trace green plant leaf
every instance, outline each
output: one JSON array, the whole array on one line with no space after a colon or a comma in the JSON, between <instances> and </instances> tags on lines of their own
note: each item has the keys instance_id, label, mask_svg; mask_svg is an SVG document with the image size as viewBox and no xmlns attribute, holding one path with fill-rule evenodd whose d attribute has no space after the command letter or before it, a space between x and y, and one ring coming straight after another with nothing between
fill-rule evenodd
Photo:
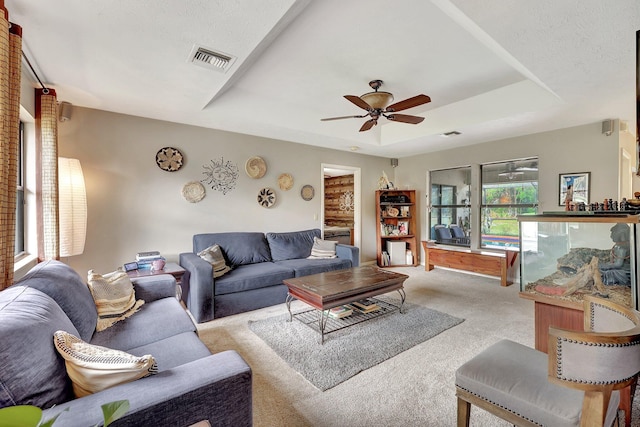
<instances>
[{"instance_id":1,"label":"green plant leaf","mask_svg":"<svg viewBox=\"0 0 640 427\"><path fill-rule=\"evenodd\" d=\"M122 417L128 411L130 406L128 400L121 400L108 403L101 406L103 412L104 420L104 427L107 427L111 423L116 420Z\"/></svg>"},{"instance_id":2,"label":"green plant leaf","mask_svg":"<svg viewBox=\"0 0 640 427\"><path fill-rule=\"evenodd\" d=\"M38 427L51 427L55 422L60 415L64 412L69 411L69 408L65 408L65 409L56 415L52 418L38 425Z\"/></svg>"},{"instance_id":3,"label":"green plant leaf","mask_svg":"<svg viewBox=\"0 0 640 427\"><path fill-rule=\"evenodd\" d=\"M27 405L19 405L15 406L11 406L0 409L0 419L3 427L37 427L42 416L42 410L38 407Z\"/></svg>"}]
</instances>

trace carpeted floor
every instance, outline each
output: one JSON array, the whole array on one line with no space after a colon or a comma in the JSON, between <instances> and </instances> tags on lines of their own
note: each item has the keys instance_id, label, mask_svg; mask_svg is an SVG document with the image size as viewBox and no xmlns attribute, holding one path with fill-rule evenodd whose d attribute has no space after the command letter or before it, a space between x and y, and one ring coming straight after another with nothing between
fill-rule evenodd
<instances>
[{"instance_id":1,"label":"carpeted floor","mask_svg":"<svg viewBox=\"0 0 640 427\"><path fill-rule=\"evenodd\" d=\"M294 369L320 390L325 391L347 380L357 374L425 341L462 322L464 320L438 311L414 304L406 303L402 314L394 312L325 335L324 344L319 343L319 332L297 320L289 322L289 314L284 314L257 321L249 321L249 328L264 341L284 360ZM387 299L395 305L399 305L399 300ZM308 320L314 320L317 316L312 316Z\"/></svg>"},{"instance_id":2,"label":"carpeted floor","mask_svg":"<svg viewBox=\"0 0 640 427\"><path fill-rule=\"evenodd\" d=\"M438 268L428 273L421 266L414 268L395 268L394 270L411 276L405 283L407 302L430 308L464 319L463 323L446 330L438 335L362 372L324 392L315 387L292 368L265 343L249 329L248 322L269 318L287 312L284 304L216 320L199 325L200 336L213 352L236 349L253 369L254 426L258 427L331 426L456 426L456 404L454 376L456 368L502 337L534 347L533 302L518 298L519 286L501 287L497 279L466 274ZM473 407L471 417L471 426L507 426L511 425ZM302 303L294 301L292 308L299 309L304 307ZM637 397L634 406L634 418L638 416ZM634 425L640 424L634 419Z\"/></svg>"}]
</instances>

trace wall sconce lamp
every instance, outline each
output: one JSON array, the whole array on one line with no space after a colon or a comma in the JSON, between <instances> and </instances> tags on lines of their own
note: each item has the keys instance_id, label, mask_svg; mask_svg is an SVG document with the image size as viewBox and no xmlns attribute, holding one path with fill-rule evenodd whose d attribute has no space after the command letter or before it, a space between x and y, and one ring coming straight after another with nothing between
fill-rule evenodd
<instances>
[{"instance_id":1,"label":"wall sconce lamp","mask_svg":"<svg viewBox=\"0 0 640 427\"><path fill-rule=\"evenodd\" d=\"M58 162L59 219L60 247L60 256L65 257L83 254L86 236L87 216L86 189L82 169L79 160L59 157Z\"/></svg>"}]
</instances>

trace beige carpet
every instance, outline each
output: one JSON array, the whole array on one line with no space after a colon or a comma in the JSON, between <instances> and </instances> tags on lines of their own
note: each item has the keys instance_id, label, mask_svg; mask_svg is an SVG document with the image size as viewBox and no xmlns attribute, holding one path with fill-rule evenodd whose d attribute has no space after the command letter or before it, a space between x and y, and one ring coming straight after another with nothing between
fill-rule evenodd
<instances>
[{"instance_id":1,"label":"beige carpet","mask_svg":"<svg viewBox=\"0 0 640 427\"><path fill-rule=\"evenodd\" d=\"M287 311L284 304L216 320L200 325L200 337L214 353L232 348L242 355L253 370L254 425L258 427L327 426L456 426L456 405L454 375L456 368L491 344L504 337L534 347L533 302L518 298L519 286L500 287L499 280L441 269L425 272L423 267L393 269L411 276L405 283L408 301L466 319L463 323L361 373L327 391L320 391L279 358L267 344L249 330L248 322L267 318ZM474 407L471 417L471 426L511 426ZM296 301L292 307L301 309L303 304ZM636 406L634 418L639 414Z\"/></svg>"}]
</instances>

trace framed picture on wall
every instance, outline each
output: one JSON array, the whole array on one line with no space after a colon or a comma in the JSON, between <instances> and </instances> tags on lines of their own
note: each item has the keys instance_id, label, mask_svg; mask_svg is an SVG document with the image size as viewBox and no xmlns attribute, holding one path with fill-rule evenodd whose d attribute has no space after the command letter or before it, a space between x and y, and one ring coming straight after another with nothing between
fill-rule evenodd
<instances>
[{"instance_id":1,"label":"framed picture on wall","mask_svg":"<svg viewBox=\"0 0 640 427\"><path fill-rule=\"evenodd\" d=\"M576 203L582 202L588 205L590 194L590 172L581 172L579 173L567 173L559 175L559 205L564 206L567 200Z\"/></svg>"}]
</instances>

